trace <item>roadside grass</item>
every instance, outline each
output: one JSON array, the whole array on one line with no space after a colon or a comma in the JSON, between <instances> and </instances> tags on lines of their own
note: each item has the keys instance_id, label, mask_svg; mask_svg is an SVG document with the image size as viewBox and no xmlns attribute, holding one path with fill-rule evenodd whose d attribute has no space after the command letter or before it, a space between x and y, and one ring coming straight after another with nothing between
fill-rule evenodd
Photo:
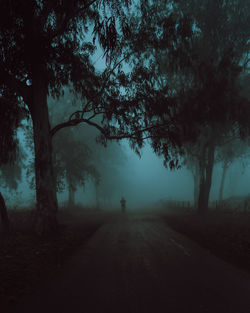
<instances>
[{"instance_id":1,"label":"roadside grass","mask_svg":"<svg viewBox=\"0 0 250 313\"><path fill-rule=\"evenodd\" d=\"M236 213L225 210L220 212L212 211L204 216L199 216L193 212L176 214L172 213L162 214L165 221L171 228L185 235L196 242L203 247L207 249L217 256L233 264L250 272L250 213Z\"/></svg>"},{"instance_id":2,"label":"roadside grass","mask_svg":"<svg viewBox=\"0 0 250 313\"><path fill-rule=\"evenodd\" d=\"M80 207L76 207L71 210L66 207L60 210L58 216L60 227L59 232L51 237L43 238L37 236L33 233L31 228L32 214L33 210L29 209L23 210L9 210L9 214L11 223L11 233L7 236L0 235L0 299L1 311L8 312L12 305L19 300L22 296L30 294L42 283L47 279L49 279L58 272L65 261L67 259L95 233L101 225L110 220L109 214L91 209L84 209Z\"/></svg>"}]
</instances>

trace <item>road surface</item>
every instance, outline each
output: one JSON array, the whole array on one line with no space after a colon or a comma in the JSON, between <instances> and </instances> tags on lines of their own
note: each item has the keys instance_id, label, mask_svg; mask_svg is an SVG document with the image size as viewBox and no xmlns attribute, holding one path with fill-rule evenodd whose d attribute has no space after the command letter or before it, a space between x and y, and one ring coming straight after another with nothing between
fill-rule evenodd
<instances>
[{"instance_id":1,"label":"road surface","mask_svg":"<svg viewBox=\"0 0 250 313\"><path fill-rule=\"evenodd\" d=\"M62 275L37 295L21 303L15 312L84 313L172 313L207 313L250 313L250 275L217 258L191 241L167 227L165 223L158 217L153 215L133 214L122 217L102 226L83 248L65 264Z\"/></svg>"}]
</instances>

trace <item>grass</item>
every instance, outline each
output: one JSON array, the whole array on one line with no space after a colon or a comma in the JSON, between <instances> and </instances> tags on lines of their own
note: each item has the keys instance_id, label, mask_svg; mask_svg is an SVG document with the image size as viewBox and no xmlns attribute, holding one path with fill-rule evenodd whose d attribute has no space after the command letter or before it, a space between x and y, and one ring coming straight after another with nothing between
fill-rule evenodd
<instances>
[{"instance_id":1,"label":"grass","mask_svg":"<svg viewBox=\"0 0 250 313\"><path fill-rule=\"evenodd\" d=\"M61 227L59 233L50 238L41 238L37 236L31 231L30 224L32 214L32 210L10 210L9 214L11 222L12 228L10 235L0 237L0 297L1 311L6 312L11 308L11 304L17 301L23 296L29 294L48 278L54 275L58 272L65 261L68 258L81 246L85 243L88 238L94 234L97 230L108 218L107 214L98 212L91 210L83 210L79 208L74 208L74 210L63 209L59 214L59 220Z\"/></svg>"},{"instance_id":2,"label":"grass","mask_svg":"<svg viewBox=\"0 0 250 313\"><path fill-rule=\"evenodd\" d=\"M58 217L61 228L58 234L48 238L41 238L34 235L30 228L31 214L32 210L10 210L10 218L12 226L12 231L10 235L0 237L0 298L1 310L6 313L11 309L11 304L17 302L22 296L31 294L37 287L51 277L53 278L60 270L65 261L81 247L98 229L103 224L111 221L120 213L96 211L90 208L84 210L78 206L70 210L66 208L61 209ZM186 235L219 257L225 260L245 269L250 272L250 214L237 214L222 212L211 212L203 217L197 215L192 212L188 213L184 211L177 213L166 213L161 210L160 214L168 225L177 231Z\"/></svg>"},{"instance_id":3,"label":"grass","mask_svg":"<svg viewBox=\"0 0 250 313\"><path fill-rule=\"evenodd\" d=\"M246 270L250 272L250 213L245 214L241 213L236 214L231 212L224 211L222 212L210 212L205 216L200 216L194 213L170 214L163 214L164 219L169 226L175 230L187 236L222 259Z\"/></svg>"}]
</instances>

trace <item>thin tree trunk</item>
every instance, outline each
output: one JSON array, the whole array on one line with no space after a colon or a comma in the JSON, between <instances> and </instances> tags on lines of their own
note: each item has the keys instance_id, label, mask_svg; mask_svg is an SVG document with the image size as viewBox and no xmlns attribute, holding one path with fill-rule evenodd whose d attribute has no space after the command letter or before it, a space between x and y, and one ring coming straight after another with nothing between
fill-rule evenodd
<instances>
[{"instance_id":1,"label":"thin tree trunk","mask_svg":"<svg viewBox=\"0 0 250 313\"><path fill-rule=\"evenodd\" d=\"M219 204L221 203L223 199L223 195L225 180L226 174L228 167L227 163L225 162L224 161L223 168L223 169L221 181L219 192Z\"/></svg>"},{"instance_id":2,"label":"thin tree trunk","mask_svg":"<svg viewBox=\"0 0 250 313\"><path fill-rule=\"evenodd\" d=\"M100 208L100 204L99 189L98 185L99 187L99 185L96 181L95 183L94 186L95 184L95 189L96 203L96 209L99 209Z\"/></svg>"},{"instance_id":3,"label":"thin tree trunk","mask_svg":"<svg viewBox=\"0 0 250 313\"><path fill-rule=\"evenodd\" d=\"M2 227L4 233L8 233L10 229L10 223L6 206L4 198L1 192L0 193L0 211Z\"/></svg>"},{"instance_id":4,"label":"thin tree trunk","mask_svg":"<svg viewBox=\"0 0 250 313\"><path fill-rule=\"evenodd\" d=\"M194 174L193 176L194 180L194 208L197 208L198 203L199 189L199 178L198 176Z\"/></svg>"},{"instance_id":5,"label":"thin tree trunk","mask_svg":"<svg viewBox=\"0 0 250 313\"><path fill-rule=\"evenodd\" d=\"M207 209L206 207L205 200L205 181L203 180L201 180L199 189L198 206L198 213L200 214L204 214Z\"/></svg>"},{"instance_id":6,"label":"thin tree trunk","mask_svg":"<svg viewBox=\"0 0 250 313\"><path fill-rule=\"evenodd\" d=\"M205 176L205 161L206 153L206 149L205 145L202 149L202 152L199 161L199 169L200 175L199 179L200 179L199 184L199 188L198 205L198 213L202 213L203 212L204 200L204 194Z\"/></svg>"},{"instance_id":7,"label":"thin tree trunk","mask_svg":"<svg viewBox=\"0 0 250 313\"><path fill-rule=\"evenodd\" d=\"M68 183L68 205L70 206L74 206L75 204L75 191L76 191L73 185L71 184L73 183Z\"/></svg>"},{"instance_id":8,"label":"thin tree trunk","mask_svg":"<svg viewBox=\"0 0 250 313\"><path fill-rule=\"evenodd\" d=\"M58 206L56 194L56 183L53 171L52 156L52 144L51 140L48 110L47 103L47 86L44 82L42 73L35 72L33 76L32 82L33 98L33 102L31 106L31 114L33 122L34 141L35 151L35 167L36 189L37 206L35 224L36 232L41 235L47 233L54 232L57 228L57 217L56 217Z\"/></svg>"},{"instance_id":9,"label":"thin tree trunk","mask_svg":"<svg viewBox=\"0 0 250 313\"><path fill-rule=\"evenodd\" d=\"M199 166L198 161L196 165L195 163L195 167L193 172L194 186L194 208L197 208L198 204L199 190Z\"/></svg>"},{"instance_id":10,"label":"thin tree trunk","mask_svg":"<svg viewBox=\"0 0 250 313\"><path fill-rule=\"evenodd\" d=\"M215 147L213 143L211 143L208 148L208 163L206 169L206 176L205 191L205 195L204 193L205 199L204 198L205 203L205 210L208 211L209 198L211 187L212 182L212 178L214 163L214 157Z\"/></svg>"},{"instance_id":11,"label":"thin tree trunk","mask_svg":"<svg viewBox=\"0 0 250 313\"><path fill-rule=\"evenodd\" d=\"M198 205L198 213L203 214L207 213L208 209L209 197L211 186L212 179L212 175L214 163L214 154L215 148L213 143L211 143L206 147L204 147L204 150L202 154L202 158L200 161L200 168L201 172L199 196ZM207 151L207 159L206 157L206 150Z\"/></svg>"}]
</instances>

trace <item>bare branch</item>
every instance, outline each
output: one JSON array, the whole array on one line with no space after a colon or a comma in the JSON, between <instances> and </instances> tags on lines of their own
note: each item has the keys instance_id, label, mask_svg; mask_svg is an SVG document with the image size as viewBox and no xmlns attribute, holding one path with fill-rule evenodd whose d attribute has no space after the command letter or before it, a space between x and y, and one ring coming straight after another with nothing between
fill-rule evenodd
<instances>
[{"instance_id":1,"label":"bare branch","mask_svg":"<svg viewBox=\"0 0 250 313\"><path fill-rule=\"evenodd\" d=\"M126 133L119 135L109 135L105 129L98 124L94 122L89 119L79 118L80 119L74 119L68 120L68 121L57 125L51 129L50 134L52 137L61 129L68 127L75 126L81 123L85 123L96 128L104 135L106 139L111 140L117 140L133 138L137 138L137 136L136 135L149 131L156 128L165 127L168 125L166 124L158 124L154 125L144 128L138 130L131 133ZM146 137L142 139L145 139L151 138L154 136L150 135L150 137Z\"/></svg>"},{"instance_id":2,"label":"bare branch","mask_svg":"<svg viewBox=\"0 0 250 313\"><path fill-rule=\"evenodd\" d=\"M69 120L66 122L59 124L51 129L50 134L53 137L57 131L58 132L61 129L72 126L75 126L81 123L86 123L97 128L99 131L105 135L106 133L104 129L102 127L95 123L90 121L87 119L80 118L78 119L73 119Z\"/></svg>"},{"instance_id":3,"label":"bare branch","mask_svg":"<svg viewBox=\"0 0 250 313\"><path fill-rule=\"evenodd\" d=\"M63 34L63 33L66 29L71 19L78 15L82 12L83 12L87 9L93 4L96 2L97 2L97 0L93 0L91 1L82 7L77 10L67 10L66 16L65 17L61 25L55 31L51 33L50 39L52 39L59 35Z\"/></svg>"},{"instance_id":4,"label":"bare branch","mask_svg":"<svg viewBox=\"0 0 250 313\"><path fill-rule=\"evenodd\" d=\"M76 119L83 119L84 114L86 113L90 113L92 110L85 112L87 111L82 110L78 110L74 112L70 115L69 120L70 121L72 120L75 115L74 121ZM98 115L104 114L106 112L104 111L94 111L94 113L89 117L86 119L90 120L97 116Z\"/></svg>"},{"instance_id":5,"label":"bare branch","mask_svg":"<svg viewBox=\"0 0 250 313\"><path fill-rule=\"evenodd\" d=\"M82 112L83 111L79 110L74 112L70 115L69 120L69 121L72 120L73 116L79 114L79 117L80 115L82 119Z\"/></svg>"}]
</instances>

